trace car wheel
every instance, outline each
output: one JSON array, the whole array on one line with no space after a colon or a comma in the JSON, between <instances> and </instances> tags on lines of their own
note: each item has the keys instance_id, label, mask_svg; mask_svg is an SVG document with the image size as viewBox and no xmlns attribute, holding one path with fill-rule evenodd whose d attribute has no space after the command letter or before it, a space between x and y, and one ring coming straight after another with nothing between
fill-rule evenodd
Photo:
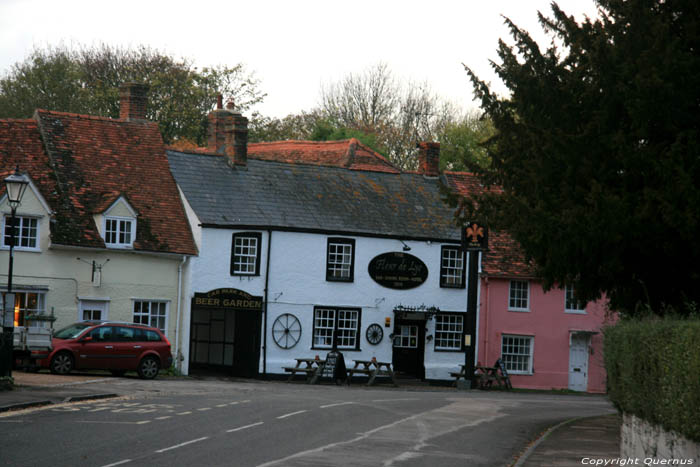
<instances>
[{"instance_id":1,"label":"car wheel","mask_svg":"<svg viewBox=\"0 0 700 467\"><path fill-rule=\"evenodd\" d=\"M67 374L71 372L74 366L73 356L67 352L58 352L52 359L50 363L50 372L57 374Z\"/></svg>"},{"instance_id":2,"label":"car wheel","mask_svg":"<svg viewBox=\"0 0 700 467\"><path fill-rule=\"evenodd\" d=\"M138 373L141 378L146 379L153 379L158 375L159 371L159 363L156 357L148 356L143 358L139 364L138 369Z\"/></svg>"},{"instance_id":3,"label":"car wheel","mask_svg":"<svg viewBox=\"0 0 700 467\"><path fill-rule=\"evenodd\" d=\"M110 370L111 374L114 376L119 377L124 376L124 375L126 372L126 370Z\"/></svg>"}]
</instances>

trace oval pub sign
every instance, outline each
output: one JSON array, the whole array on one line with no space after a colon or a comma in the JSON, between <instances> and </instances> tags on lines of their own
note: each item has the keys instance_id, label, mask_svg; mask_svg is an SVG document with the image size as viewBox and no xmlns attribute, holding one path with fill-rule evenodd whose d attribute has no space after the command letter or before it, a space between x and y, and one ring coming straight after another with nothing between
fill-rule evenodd
<instances>
[{"instance_id":1,"label":"oval pub sign","mask_svg":"<svg viewBox=\"0 0 700 467\"><path fill-rule=\"evenodd\" d=\"M395 289L409 289L417 287L424 283L428 276L428 270L426 265L418 258L410 254L399 252L389 252L377 256L370 261L368 268L369 276L379 284L385 287Z\"/></svg>"}]
</instances>

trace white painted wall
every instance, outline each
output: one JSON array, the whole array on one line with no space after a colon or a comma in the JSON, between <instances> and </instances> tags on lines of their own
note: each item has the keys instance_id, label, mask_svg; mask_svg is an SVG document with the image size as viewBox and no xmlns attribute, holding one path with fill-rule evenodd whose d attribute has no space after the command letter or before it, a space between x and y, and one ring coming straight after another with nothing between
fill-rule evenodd
<instances>
[{"instance_id":1,"label":"white painted wall","mask_svg":"<svg viewBox=\"0 0 700 467\"><path fill-rule=\"evenodd\" d=\"M355 239L355 258L354 283L326 282L326 258L327 238L339 236L317 234L273 231L272 236L268 301L266 369L268 373L284 373L281 367L293 365L295 357L325 356L327 349L312 349L313 311L315 306L361 307L360 351L343 350L346 360L376 358L381 361L392 361L392 347L389 336L394 330L394 306L435 306L446 312L463 312L466 308L466 289L439 288L441 243L406 241L412 250L408 253L421 259L428 266L429 273L426 282L417 288L406 290L397 290L384 287L375 282L368 274L368 264L376 256L383 253L402 251L402 244L398 240L347 236ZM192 259L188 272L189 289L183 316L183 371L187 372L189 345L190 301L195 292L204 292L223 287L237 288L253 295L264 296L268 233L262 230L260 276L252 277L230 276L232 234L240 230L201 228L200 256ZM450 379L449 372L458 370L464 359L464 352L434 352L434 340L426 342L425 352L426 379ZM275 344L270 330L277 316L289 312L299 319L302 325L301 341L293 348L285 351ZM365 338L366 327L376 322L384 328L384 338L379 345L370 345ZM434 335L435 319L427 321L427 335ZM386 317L391 318L391 328L383 327ZM259 370L263 371L263 350Z\"/></svg>"},{"instance_id":2,"label":"white painted wall","mask_svg":"<svg viewBox=\"0 0 700 467\"><path fill-rule=\"evenodd\" d=\"M43 286L47 288L45 304L47 313L53 310L57 319L54 325L55 330L79 320L79 299L109 299L109 320L133 322L133 299L162 300L168 302L167 335L172 340L175 335L177 300L177 270L183 256L175 255L156 255L119 249L92 249L59 247L50 243L50 216L46 207L33 191L28 189L17 211L17 216L30 216L39 218L39 247L36 251L19 248L14 249L13 289L22 286ZM0 283L7 284L9 248L0 248ZM92 283L92 261L103 266L101 285L95 288ZM11 213L5 197L0 202L0 212L2 216ZM4 222L0 222L2 229L4 233Z\"/></svg>"}]
</instances>

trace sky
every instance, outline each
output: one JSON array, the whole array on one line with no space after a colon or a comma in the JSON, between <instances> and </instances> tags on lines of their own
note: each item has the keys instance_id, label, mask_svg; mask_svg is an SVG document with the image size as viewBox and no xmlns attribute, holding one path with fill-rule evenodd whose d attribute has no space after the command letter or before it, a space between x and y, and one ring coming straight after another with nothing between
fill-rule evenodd
<instances>
[{"instance_id":1,"label":"sky","mask_svg":"<svg viewBox=\"0 0 700 467\"><path fill-rule=\"evenodd\" d=\"M501 15L506 16L531 34L542 47L549 46L550 38L544 34L537 20L537 10L551 17L550 0L402 0L361 0L345 1L323 0L233 0L221 1L199 0L122 0L115 2L92 0L0 0L0 76L4 76L13 64L23 60L34 47L43 48L52 45L96 45L102 43L125 47L146 45L178 58L189 58L199 67L243 63L260 81L260 89L268 95L256 109L264 115L276 117L311 109L319 103L321 87L337 81L349 73L360 73L380 62L386 63L396 78L406 82L427 82L435 93L469 110L479 108L463 65L467 65L502 95L507 92L491 69L489 61L499 59L496 52L499 38L512 42ZM586 15L596 17L594 0L558 0L559 7L580 20Z\"/></svg>"}]
</instances>

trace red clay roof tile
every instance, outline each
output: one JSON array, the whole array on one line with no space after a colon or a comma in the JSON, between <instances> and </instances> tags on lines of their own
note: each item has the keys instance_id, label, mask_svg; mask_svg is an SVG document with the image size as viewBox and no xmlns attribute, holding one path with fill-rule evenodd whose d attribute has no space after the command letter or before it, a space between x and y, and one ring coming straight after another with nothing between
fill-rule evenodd
<instances>
[{"instance_id":1,"label":"red clay roof tile","mask_svg":"<svg viewBox=\"0 0 700 467\"><path fill-rule=\"evenodd\" d=\"M175 182L170 172L164 146L156 123L137 122L60 112L37 110L32 120L0 120L0 176L4 178L19 164L21 171L27 172L53 210L55 222L51 222L51 235L53 244L105 248L104 242L99 233L92 215L102 212L121 195L125 196L138 214L135 250L183 254L196 254L196 248Z\"/></svg>"}]
</instances>

